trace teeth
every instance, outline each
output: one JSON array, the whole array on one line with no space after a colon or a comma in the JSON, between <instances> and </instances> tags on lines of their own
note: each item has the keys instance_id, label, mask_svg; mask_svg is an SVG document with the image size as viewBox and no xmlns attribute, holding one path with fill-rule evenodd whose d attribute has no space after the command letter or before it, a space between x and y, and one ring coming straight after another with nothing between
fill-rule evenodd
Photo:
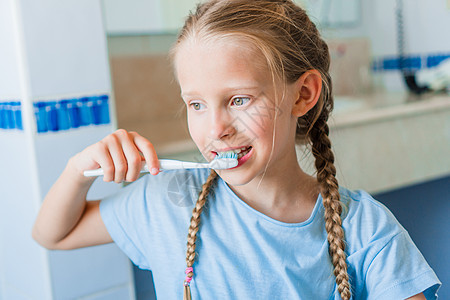
<instances>
[{"instance_id":1,"label":"teeth","mask_svg":"<svg viewBox=\"0 0 450 300\"><path fill-rule=\"evenodd\" d=\"M248 153L249 153L251 149L249 147L248 150L244 152L240 152L238 155L238 159L242 158L244 156ZM245 151L245 148L244 149Z\"/></svg>"},{"instance_id":2,"label":"teeth","mask_svg":"<svg viewBox=\"0 0 450 300\"><path fill-rule=\"evenodd\" d=\"M243 148L228 151L224 152L217 152L218 155L226 155L228 153L234 153L238 155L238 158L240 158L242 157L250 151L245 151L246 149L250 149L250 147L241 147Z\"/></svg>"}]
</instances>

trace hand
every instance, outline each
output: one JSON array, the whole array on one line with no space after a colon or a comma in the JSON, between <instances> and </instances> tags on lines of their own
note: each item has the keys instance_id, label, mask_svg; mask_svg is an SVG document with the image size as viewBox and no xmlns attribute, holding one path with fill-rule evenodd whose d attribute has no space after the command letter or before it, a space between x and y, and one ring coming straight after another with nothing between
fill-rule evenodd
<instances>
[{"instance_id":1,"label":"hand","mask_svg":"<svg viewBox=\"0 0 450 300\"><path fill-rule=\"evenodd\" d=\"M124 181L131 182L137 180L139 177L142 161L146 161L151 174L156 175L159 173L159 164L156 152L151 142L137 133L132 131L128 132L123 129L119 129L98 142L88 147L81 152L72 157L69 163L71 164L78 174L84 177L83 172L87 170L102 168L104 172L103 181L120 183Z\"/></svg>"}]
</instances>

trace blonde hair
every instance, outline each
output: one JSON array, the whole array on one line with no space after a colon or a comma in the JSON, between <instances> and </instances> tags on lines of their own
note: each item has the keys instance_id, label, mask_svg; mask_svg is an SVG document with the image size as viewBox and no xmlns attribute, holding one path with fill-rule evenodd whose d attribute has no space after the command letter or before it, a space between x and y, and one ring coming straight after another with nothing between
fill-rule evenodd
<instances>
[{"instance_id":1,"label":"blonde hair","mask_svg":"<svg viewBox=\"0 0 450 300\"><path fill-rule=\"evenodd\" d=\"M304 10L289 0L213 0L199 5L194 13L189 15L172 50L173 55L183 41L194 38L201 39L231 37L247 41L263 54L273 78L281 78L285 84L295 82L305 71L314 69L320 72L322 79L322 90L317 104L306 114L298 119L296 133L296 143L309 145L314 156L318 180L325 210L324 216L330 255L339 292L343 300L350 300L351 294L346 259L344 234L341 217L342 209L336 176L336 171L327 122L329 115L333 108L332 85L329 73L330 57L327 44L322 40L316 26L311 21ZM188 246L186 258L187 266L192 267L195 257L195 244L200 222L201 212L212 184L217 177L216 171L211 171L194 209L188 233ZM189 280L185 284L185 288L194 274L190 268L186 273Z\"/></svg>"}]
</instances>

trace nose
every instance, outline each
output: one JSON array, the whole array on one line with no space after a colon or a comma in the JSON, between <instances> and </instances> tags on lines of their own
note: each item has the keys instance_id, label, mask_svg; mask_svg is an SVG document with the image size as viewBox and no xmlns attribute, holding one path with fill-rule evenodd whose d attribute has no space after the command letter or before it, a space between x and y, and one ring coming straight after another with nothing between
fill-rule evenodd
<instances>
[{"instance_id":1,"label":"nose","mask_svg":"<svg viewBox=\"0 0 450 300\"><path fill-rule=\"evenodd\" d=\"M224 138L233 136L236 132L236 128L233 124L232 119L228 114L220 112L221 111L217 111L211 114L210 123L209 138L215 140L219 140Z\"/></svg>"}]
</instances>

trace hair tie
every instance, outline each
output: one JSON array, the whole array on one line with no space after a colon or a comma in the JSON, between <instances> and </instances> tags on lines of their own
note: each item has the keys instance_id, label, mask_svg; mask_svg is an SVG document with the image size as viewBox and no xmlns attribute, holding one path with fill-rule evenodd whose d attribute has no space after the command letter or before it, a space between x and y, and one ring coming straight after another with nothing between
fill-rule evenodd
<instances>
[{"instance_id":1,"label":"hair tie","mask_svg":"<svg viewBox=\"0 0 450 300\"><path fill-rule=\"evenodd\" d=\"M186 278L184 282L184 289L183 296L183 300L191 300L190 283L192 279L192 277L190 277L186 276ZM188 267L187 269L186 267L185 273L186 275L191 272L193 273L193 269L192 267Z\"/></svg>"},{"instance_id":2,"label":"hair tie","mask_svg":"<svg viewBox=\"0 0 450 300\"><path fill-rule=\"evenodd\" d=\"M190 283L192 279L192 277L186 276L185 281L185 286L188 286ZM190 273L191 271L193 274L193 269L192 267L188 267L187 269L186 267L185 273L186 275Z\"/></svg>"}]
</instances>

